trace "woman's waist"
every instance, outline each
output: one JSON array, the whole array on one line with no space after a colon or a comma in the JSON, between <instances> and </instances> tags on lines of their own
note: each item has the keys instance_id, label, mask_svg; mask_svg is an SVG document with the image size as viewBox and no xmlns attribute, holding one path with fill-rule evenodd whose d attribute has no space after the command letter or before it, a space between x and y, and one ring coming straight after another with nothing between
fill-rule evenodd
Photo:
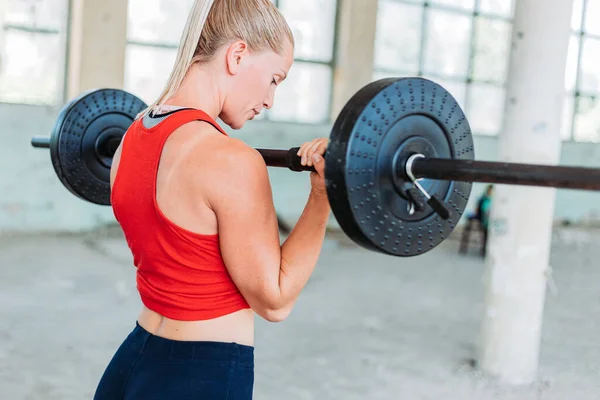
<instances>
[{"instance_id":1,"label":"woman's waist","mask_svg":"<svg viewBox=\"0 0 600 400\"><path fill-rule=\"evenodd\" d=\"M152 310L146 306L144 306L139 316L138 321L139 325L151 334L167 339L177 341L198 341L217 342L236 343L241 345L250 346L254 346L254 313L251 309L246 308L221 316L204 320L177 320L166 317L157 312Z\"/></svg>"}]
</instances>

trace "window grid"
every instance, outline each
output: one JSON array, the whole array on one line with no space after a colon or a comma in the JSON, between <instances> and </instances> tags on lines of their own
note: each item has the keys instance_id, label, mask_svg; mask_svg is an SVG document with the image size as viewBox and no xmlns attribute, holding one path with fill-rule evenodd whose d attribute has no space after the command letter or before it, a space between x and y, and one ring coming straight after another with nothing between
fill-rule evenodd
<instances>
[{"instance_id":1,"label":"window grid","mask_svg":"<svg viewBox=\"0 0 600 400\"><path fill-rule=\"evenodd\" d=\"M469 51L468 70L466 84L467 82L467 89L465 93L465 108L469 110L471 99L471 92L468 88L474 80L473 78L476 52L475 49L476 43L475 39L477 36L477 25L476 23L478 14L477 10L479 10L481 0L475 0L474 7L474 11L468 14L471 16L471 33L470 38Z\"/></svg>"},{"instance_id":2,"label":"window grid","mask_svg":"<svg viewBox=\"0 0 600 400\"><path fill-rule=\"evenodd\" d=\"M336 3L335 17L334 34L332 51L332 55L329 61L324 61L316 59L297 57L293 57L296 62L321 65L328 67L333 75L333 73L335 66L335 54L338 42L338 24L340 13L339 14L340 6L338 0ZM179 45L178 43L174 43L150 41L127 39L127 45L155 48L170 50L177 50ZM329 92L329 97L327 103L327 120L317 122L313 124L320 124L329 122L333 100L333 79L331 85ZM270 121L269 112L271 110L265 110L261 115L260 119ZM276 7L279 7L280 0L272 0ZM301 121L290 121L293 122L299 122L306 123Z\"/></svg>"},{"instance_id":3,"label":"window grid","mask_svg":"<svg viewBox=\"0 0 600 400\"><path fill-rule=\"evenodd\" d=\"M58 29L41 28L24 24L4 23L1 28L5 31L19 31L33 34L52 35L61 35L62 31ZM62 103L66 101L68 78L68 70L69 46L67 45L64 50L63 79L61 92L57 93L55 98L49 105L54 105L58 103ZM71 13L72 0L67 0L67 21L70 21ZM66 24L66 43L68 43L70 36L70 24ZM41 102L37 103L33 105L46 105L46 103ZM6 103L6 101L0 101L0 103ZM31 104L29 101L27 104ZM10 103L15 103L11 101Z\"/></svg>"},{"instance_id":4,"label":"window grid","mask_svg":"<svg viewBox=\"0 0 600 400\"><path fill-rule=\"evenodd\" d=\"M497 14L479 11L481 7L481 0L474 0L473 10L469 10L462 8L448 5L432 3L426 0L422 3L417 3L407 0L393 0L394 2L413 6L421 6L423 9L421 25L417 76L422 76L426 75L432 79L437 79L466 84L466 88L464 96L464 110L469 109L471 100L471 92L468 87L474 83L484 84L498 88L506 88L506 81L499 82L492 80L482 80L474 78L474 71L476 51L477 26L476 21L480 17L495 21L512 22L512 18ZM469 56L466 77L450 76L429 72L425 73L425 58L428 23L429 9L437 10L469 17L471 18L471 31L469 47ZM373 71L389 74L402 74L413 75L408 71L375 66Z\"/></svg>"},{"instance_id":5,"label":"window grid","mask_svg":"<svg viewBox=\"0 0 600 400\"><path fill-rule=\"evenodd\" d=\"M60 30L56 29L38 28L20 24L6 23L8 24L4 24L4 31L12 30L16 30L24 32L40 34L60 34L61 32Z\"/></svg>"},{"instance_id":6,"label":"window grid","mask_svg":"<svg viewBox=\"0 0 600 400\"><path fill-rule=\"evenodd\" d=\"M567 92L567 96L571 97L573 101L573 108L570 116L569 127L570 125L569 136L564 140L569 141L585 142L585 140L578 140L575 138L575 134L577 127L577 119L580 103L588 99L595 99L600 97L600 92L588 92L581 89L582 61L583 60L584 48L583 44L586 39L596 39L600 40L600 35L587 34L585 25L588 7L588 0L582 0L582 8L579 23L581 28L573 30L572 32L577 38L578 46L577 63L575 83L574 89Z\"/></svg>"},{"instance_id":7,"label":"window grid","mask_svg":"<svg viewBox=\"0 0 600 400\"><path fill-rule=\"evenodd\" d=\"M422 3L418 3L408 0L392 0L396 3L423 7L423 11L420 32L420 41L417 76L427 75L433 79L441 79L452 82L463 83L467 85L467 89L464 94L464 106L466 110L471 106L472 94L468 87L474 83L483 84L500 88L506 88L506 80L499 82L476 80L474 76L474 63L476 55L477 18L482 17L492 20L497 20L512 23L512 18L485 12L480 12L481 0L474 1L473 11L462 8L446 5L432 3L426 0ZM465 79L458 77L432 73L425 74L424 70L425 54L425 45L428 23L429 9L439 10L471 17L471 33L469 50L468 73ZM571 30L578 43L575 88L565 92L565 101L573 101L573 109L566 122L570 128L563 140L584 142L586 139L576 138L577 120L579 114L580 104L590 99L596 99L600 98L600 92L586 90L581 87L582 64L584 52L583 42L587 39L600 40L600 35L587 33L585 25L589 2L588 0L582 0L582 8L579 17L580 28ZM393 69L375 66L373 71L393 75L403 74L410 75L414 72L399 69Z\"/></svg>"},{"instance_id":8,"label":"window grid","mask_svg":"<svg viewBox=\"0 0 600 400\"><path fill-rule=\"evenodd\" d=\"M336 6L334 24L334 34L332 50L332 55L329 61L325 61L306 58L298 57L294 57L294 61L297 62L311 64L315 64L327 66L332 74L336 65L335 62L335 51L336 53L339 38L338 33L340 10L340 2L336 0ZM331 111L332 109L334 92L333 87L333 78L332 80L329 92L329 96L327 104L327 120L318 122L316 124L326 123L329 122ZM265 110L262 114L262 120L271 121L270 114L270 110ZM272 0L278 9L280 6L280 0ZM292 122L298 122L297 120Z\"/></svg>"}]
</instances>

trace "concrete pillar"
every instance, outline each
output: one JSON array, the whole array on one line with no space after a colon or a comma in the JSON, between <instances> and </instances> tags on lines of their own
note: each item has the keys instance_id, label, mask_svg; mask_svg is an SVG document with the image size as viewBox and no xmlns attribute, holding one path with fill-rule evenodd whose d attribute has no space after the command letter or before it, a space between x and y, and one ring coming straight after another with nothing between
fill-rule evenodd
<instances>
[{"instance_id":1,"label":"concrete pillar","mask_svg":"<svg viewBox=\"0 0 600 400\"><path fill-rule=\"evenodd\" d=\"M124 87L125 65L125 56L127 36L127 16L128 2L121 0L71 0L70 36L69 51L67 95L69 99L85 91L97 88L120 88Z\"/></svg>"},{"instance_id":2,"label":"concrete pillar","mask_svg":"<svg viewBox=\"0 0 600 400\"><path fill-rule=\"evenodd\" d=\"M480 365L484 372L508 384L529 384L536 380L537 376L543 314L547 281L556 189L498 185L493 196L485 279L486 289L485 306L482 324L480 355ZM499 138L499 161L558 164L561 145L560 132L566 64L573 0L518 0L516 6L507 92L507 104L503 131Z\"/></svg>"},{"instance_id":3,"label":"concrete pillar","mask_svg":"<svg viewBox=\"0 0 600 400\"><path fill-rule=\"evenodd\" d=\"M372 74L374 62L374 44L376 33L377 11L378 0L339 0L339 16L338 21L336 63L333 79L332 115L334 121L346 102L362 87L372 81Z\"/></svg>"}]
</instances>

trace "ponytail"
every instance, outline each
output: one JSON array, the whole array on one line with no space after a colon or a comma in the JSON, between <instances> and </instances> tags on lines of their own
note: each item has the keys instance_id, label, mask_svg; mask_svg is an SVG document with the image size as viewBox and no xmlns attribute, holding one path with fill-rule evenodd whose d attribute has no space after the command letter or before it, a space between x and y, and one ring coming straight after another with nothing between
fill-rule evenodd
<instances>
[{"instance_id":1,"label":"ponytail","mask_svg":"<svg viewBox=\"0 0 600 400\"><path fill-rule=\"evenodd\" d=\"M210 11L215 0L195 0L189 15L181 37L180 43L174 65L174 67L164 88L157 100L141 113L145 114L156 107L161 106L178 91L189 68L193 64L197 48Z\"/></svg>"}]
</instances>

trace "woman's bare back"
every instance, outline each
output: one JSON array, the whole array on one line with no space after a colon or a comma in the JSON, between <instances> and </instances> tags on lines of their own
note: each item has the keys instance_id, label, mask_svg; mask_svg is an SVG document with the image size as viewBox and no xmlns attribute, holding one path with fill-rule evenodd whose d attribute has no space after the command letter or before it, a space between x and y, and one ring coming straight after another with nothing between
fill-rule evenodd
<instances>
[{"instance_id":1,"label":"woman's bare back","mask_svg":"<svg viewBox=\"0 0 600 400\"><path fill-rule=\"evenodd\" d=\"M187 124L178 129L171 134L164 145L159 164L156 186L156 196L158 207L167 219L184 229L199 234L209 235L218 234L217 217L210 204L209 195L212 186L223 183L212 178L211 170L220 167L214 163L215 154L219 151L227 151L231 146L236 147L240 145L239 141L223 135L208 123L198 121ZM202 340L232 342L249 345L253 345L254 337L254 312L249 309L243 310L215 319L204 321L178 321L169 319L143 306L138 321L142 327L153 334L173 340L198 341ZM111 187L118 172L121 155L121 146L114 155L111 171ZM204 174L197 171L207 171Z\"/></svg>"}]
</instances>

